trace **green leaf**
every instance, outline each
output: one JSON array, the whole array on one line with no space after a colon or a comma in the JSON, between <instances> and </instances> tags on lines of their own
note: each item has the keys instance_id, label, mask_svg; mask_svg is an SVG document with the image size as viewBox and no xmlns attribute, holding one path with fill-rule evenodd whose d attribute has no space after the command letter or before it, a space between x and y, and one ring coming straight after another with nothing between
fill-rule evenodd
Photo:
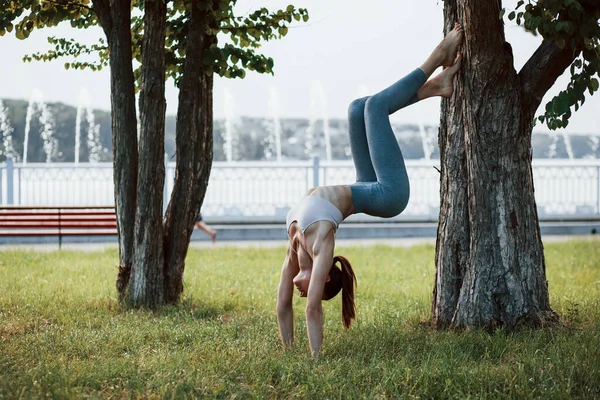
<instances>
[{"instance_id":1,"label":"green leaf","mask_svg":"<svg viewBox=\"0 0 600 400\"><path fill-rule=\"evenodd\" d=\"M509 13L508 18L508 19L512 21L513 20L515 19L516 15L515 11L513 11Z\"/></svg>"},{"instance_id":2,"label":"green leaf","mask_svg":"<svg viewBox=\"0 0 600 400\"><path fill-rule=\"evenodd\" d=\"M281 36L285 36L288 32L288 28L285 26L281 26L278 31Z\"/></svg>"},{"instance_id":3,"label":"green leaf","mask_svg":"<svg viewBox=\"0 0 600 400\"><path fill-rule=\"evenodd\" d=\"M592 92L598 91L600 85L597 79L595 78L591 78L589 86Z\"/></svg>"},{"instance_id":4,"label":"green leaf","mask_svg":"<svg viewBox=\"0 0 600 400\"><path fill-rule=\"evenodd\" d=\"M558 32L563 29L563 23L562 21L558 21L555 26L557 32Z\"/></svg>"},{"instance_id":5,"label":"green leaf","mask_svg":"<svg viewBox=\"0 0 600 400\"><path fill-rule=\"evenodd\" d=\"M577 29L575 24L573 22L569 21L565 21L562 23L562 27L565 32L570 35L574 34L576 30Z\"/></svg>"}]
</instances>

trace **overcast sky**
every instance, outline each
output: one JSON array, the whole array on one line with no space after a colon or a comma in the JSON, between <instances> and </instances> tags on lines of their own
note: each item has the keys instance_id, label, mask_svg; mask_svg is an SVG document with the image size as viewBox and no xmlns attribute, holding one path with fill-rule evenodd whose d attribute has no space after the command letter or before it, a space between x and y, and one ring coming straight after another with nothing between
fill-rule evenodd
<instances>
[{"instance_id":1,"label":"overcast sky","mask_svg":"<svg viewBox=\"0 0 600 400\"><path fill-rule=\"evenodd\" d=\"M276 112L280 117L333 118L345 118L347 107L352 99L380 90L420 65L443 36L443 0L369 0L288 0L238 0L237 13L242 14L264 6L272 10L286 7L288 3L309 9L310 20L291 29L284 39L265 44L261 51L275 60L275 75L261 75L249 72L244 80L215 79L214 113L216 118L228 116L269 116ZM57 28L34 32L26 41L14 39L14 33L0 37L0 77L0 98L29 99L34 89L41 91L46 102L57 101L76 106L82 89L90 92L92 108L110 110L109 73L107 69L100 72L64 70L64 61L22 63L23 55L49 49L46 38L50 35L73 37L85 43L94 43L103 33L98 29L82 31L73 29L67 24ZM439 121L439 100L428 99L406 110L401 110L391 118L396 122L421 123L437 125ZM573 115L567 132L584 133L600 133L597 116L600 112L600 95L586 101L582 109ZM520 68L538 45L540 40L507 21L506 33L515 53L516 69ZM167 114L175 114L177 106L177 91L169 81L167 87ZM544 99L543 104L568 83L568 75L564 75ZM516 1L504 1L505 6L512 7Z\"/></svg>"}]
</instances>

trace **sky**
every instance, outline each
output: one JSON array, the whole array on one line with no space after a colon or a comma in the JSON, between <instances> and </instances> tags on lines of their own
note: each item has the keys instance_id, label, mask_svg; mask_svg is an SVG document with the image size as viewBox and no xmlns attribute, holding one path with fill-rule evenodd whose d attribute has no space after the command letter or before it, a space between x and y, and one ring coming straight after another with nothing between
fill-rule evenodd
<instances>
[{"instance_id":1,"label":"sky","mask_svg":"<svg viewBox=\"0 0 600 400\"><path fill-rule=\"evenodd\" d=\"M354 98L374 93L386 87L419 66L443 37L443 0L369 0L288 0L238 0L236 14L245 14L263 6L271 10L284 9L289 3L309 9L310 20L306 23L297 23L283 39L266 43L259 50L275 60L274 76L248 72L246 78L233 80L216 77L214 91L214 118L247 116L262 117L345 118L348 105ZM88 92L91 108L110 110L110 81L108 67L100 72L64 70L64 61L23 63L23 55L48 50L47 36L72 37L84 43L95 43L103 34L100 29L75 30L65 23L58 27L34 32L26 41L17 40L12 33L0 38L0 98L29 99L36 90L41 92L46 102L60 102L77 106L84 90ZM439 99L428 99L391 116L393 122L438 125L440 113ZM587 99L583 107L573 115L565 133L600 133L598 118L600 111L600 95ZM541 41L506 19L506 38L512 45L515 57L515 67L519 70ZM170 80L166 90L167 114L176 114L178 92ZM568 71L557 82L543 100L542 106L568 84ZM506 8L513 8L517 0L508 0L503 2Z\"/></svg>"}]
</instances>

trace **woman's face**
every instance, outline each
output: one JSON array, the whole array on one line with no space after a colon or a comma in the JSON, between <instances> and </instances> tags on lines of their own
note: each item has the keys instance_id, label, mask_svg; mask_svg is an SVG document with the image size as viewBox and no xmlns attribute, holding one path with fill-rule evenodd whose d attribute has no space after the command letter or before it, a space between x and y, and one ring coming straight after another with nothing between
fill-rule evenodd
<instances>
[{"instance_id":1,"label":"woman's face","mask_svg":"<svg viewBox=\"0 0 600 400\"><path fill-rule=\"evenodd\" d=\"M298 274L294 277L293 282L297 289L300 293L300 297L305 297L307 296L310 279L312 270L300 270Z\"/></svg>"}]
</instances>

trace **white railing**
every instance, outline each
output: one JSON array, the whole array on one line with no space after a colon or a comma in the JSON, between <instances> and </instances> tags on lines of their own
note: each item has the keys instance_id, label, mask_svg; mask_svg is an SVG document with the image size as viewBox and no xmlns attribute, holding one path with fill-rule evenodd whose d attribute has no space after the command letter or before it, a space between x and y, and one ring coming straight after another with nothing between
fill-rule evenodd
<instances>
[{"instance_id":1,"label":"white railing","mask_svg":"<svg viewBox=\"0 0 600 400\"><path fill-rule=\"evenodd\" d=\"M204 215L223 220L253 221L283 220L289 208L312 186L353 182L356 175L351 161L320 161L316 158L310 161L270 162L214 162L202 211ZM54 164L38 163L18 164L10 160L0 165L0 203L6 205L114 205L112 170L112 163L79 164L67 163ZM534 160L533 167L536 200L541 218L560 215L583 216L600 216L600 160L586 159L582 160ZM411 185L411 197L408 207L397 219L436 219L439 211L439 174L435 168L439 166L439 160L407 160L406 165ZM175 164L166 162L165 205L173 186ZM366 219L354 215L354 219Z\"/></svg>"}]
</instances>

